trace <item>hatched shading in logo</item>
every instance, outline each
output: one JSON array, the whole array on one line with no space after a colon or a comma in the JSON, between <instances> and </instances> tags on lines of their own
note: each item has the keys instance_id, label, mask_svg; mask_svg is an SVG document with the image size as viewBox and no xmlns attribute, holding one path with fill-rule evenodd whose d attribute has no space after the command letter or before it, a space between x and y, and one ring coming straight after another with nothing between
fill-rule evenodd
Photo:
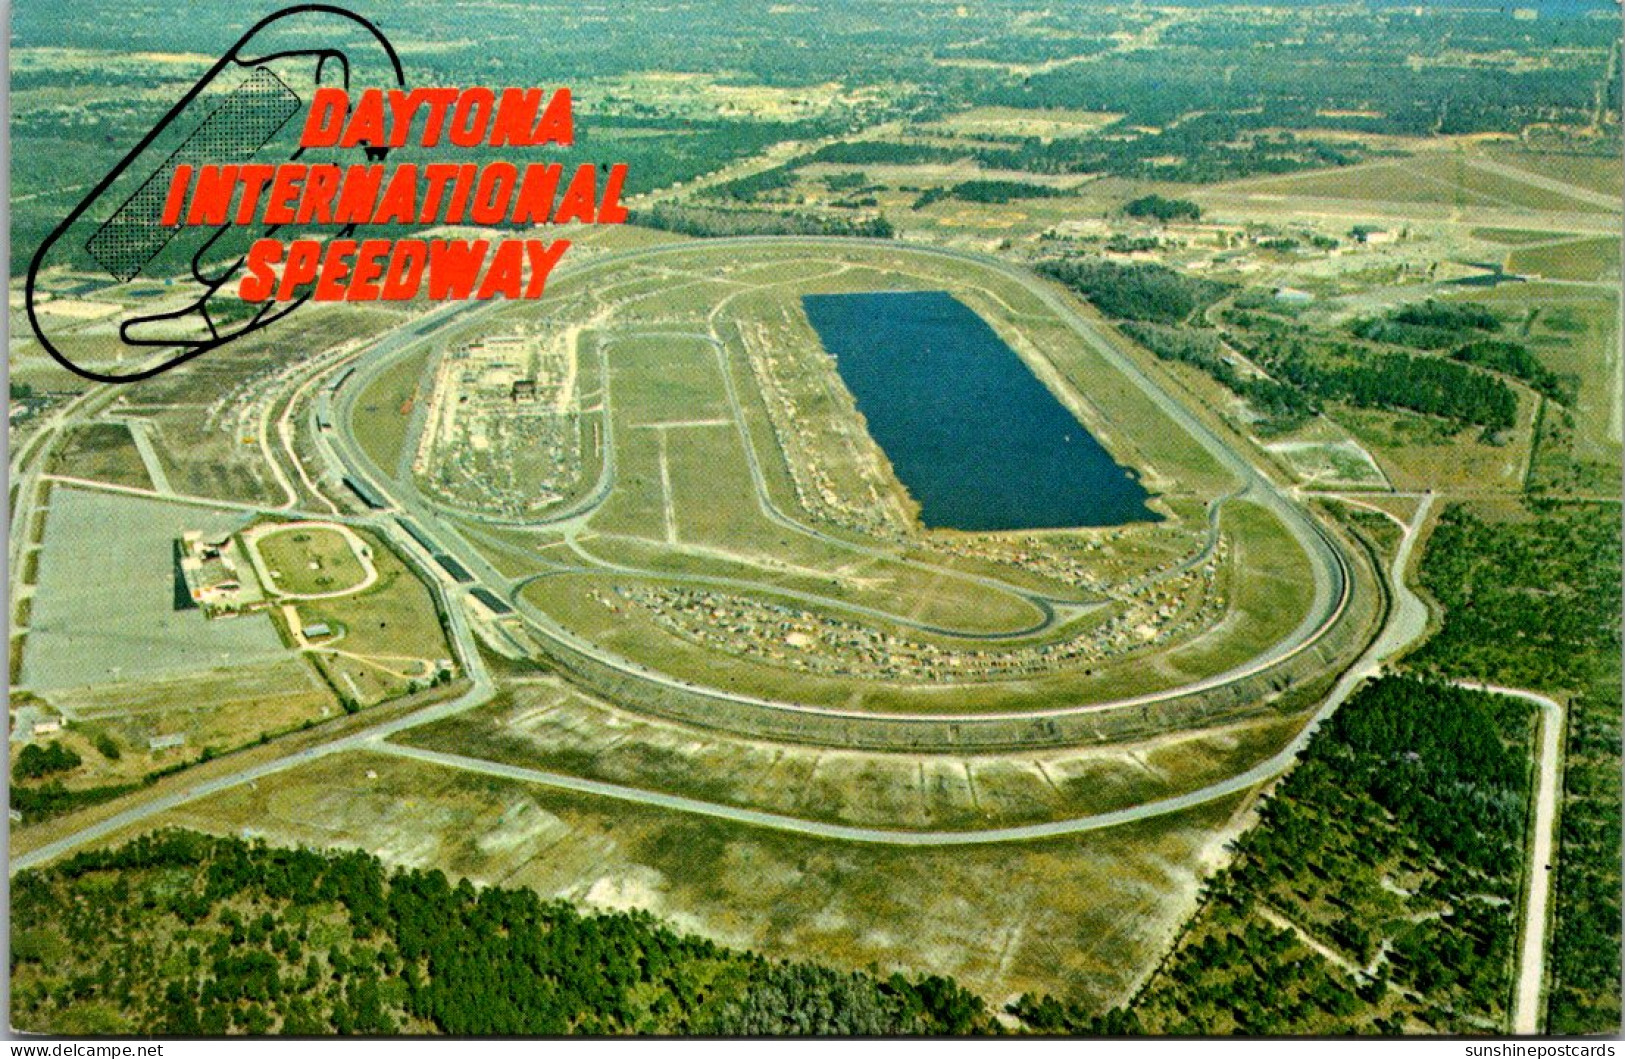
<instances>
[{"instance_id":1,"label":"hatched shading in logo","mask_svg":"<svg viewBox=\"0 0 1625 1059\"><path fill-rule=\"evenodd\" d=\"M181 227L180 223L164 226L161 214L176 166L250 161L302 107L299 97L272 72L262 67L254 69L90 238L85 249L116 279L129 282L164 249Z\"/></svg>"}]
</instances>

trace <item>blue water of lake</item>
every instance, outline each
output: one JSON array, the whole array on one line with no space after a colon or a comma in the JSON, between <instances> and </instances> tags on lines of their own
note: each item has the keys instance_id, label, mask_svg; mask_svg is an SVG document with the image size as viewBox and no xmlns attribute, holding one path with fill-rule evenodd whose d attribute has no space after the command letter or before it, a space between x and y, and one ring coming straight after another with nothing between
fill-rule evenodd
<instances>
[{"instance_id":1,"label":"blue water of lake","mask_svg":"<svg viewBox=\"0 0 1625 1059\"><path fill-rule=\"evenodd\" d=\"M979 531L1108 526L1161 519L1144 503L1149 495L1133 472L1118 464L981 317L946 292L876 292L803 296L804 309L900 481L921 507L920 518L927 527Z\"/></svg>"}]
</instances>

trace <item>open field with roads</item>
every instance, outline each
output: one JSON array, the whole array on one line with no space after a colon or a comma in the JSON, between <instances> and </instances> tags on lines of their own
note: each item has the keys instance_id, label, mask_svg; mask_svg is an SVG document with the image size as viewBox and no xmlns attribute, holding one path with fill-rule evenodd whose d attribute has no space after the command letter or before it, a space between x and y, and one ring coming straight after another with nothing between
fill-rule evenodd
<instances>
[{"instance_id":1,"label":"open field with roads","mask_svg":"<svg viewBox=\"0 0 1625 1059\"><path fill-rule=\"evenodd\" d=\"M176 610L175 541L188 529L221 534L241 527L248 519L240 513L170 503L155 499L60 487L52 490L22 672L22 683L36 691L161 678L274 660L287 654L270 621L262 613L211 622L197 609Z\"/></svg>"},{"instance_id":2,"label":"open field with roads","mask_svg":"<svg viewBox=\"0 0 1625 1059\"><path fill-rule=\"evenodd\" d=\"M1002 1003L1027 990L1059 991L1103 1004L1123 998L1173 932L1194 897L1198 876L1241 822L1236 797L1171 817L1083 836L1022 844L930 850L889 849L824 841L522 784L363 751L336 756L172 811L142 826L172 824L287 843L370 850L392 863L435 868L483 882L523 885L597 909L646 909L679 927L776 957L795 955L844 967L946 972Z\"/></svg>"}]
</instances>

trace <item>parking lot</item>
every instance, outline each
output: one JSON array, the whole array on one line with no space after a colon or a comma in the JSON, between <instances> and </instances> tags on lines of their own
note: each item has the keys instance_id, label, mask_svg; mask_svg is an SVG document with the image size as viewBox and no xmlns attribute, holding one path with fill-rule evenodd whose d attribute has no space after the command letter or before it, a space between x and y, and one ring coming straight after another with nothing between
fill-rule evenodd
<instances>
[{"instance_id":1,"label":"parking lot","mask_svg":"<svg viewBox=\"0 0 1625 1059\"><path fill-rule=\"evenodd\" d=\"M135 497L59 488L52 493L22 673L23 686L42 691L242 665L286 655L269 617L263 613L211 621L198 609L175 610L173 543L187 529L221 534L246 524L248 515Z\"/></svg>"}]
</instances>

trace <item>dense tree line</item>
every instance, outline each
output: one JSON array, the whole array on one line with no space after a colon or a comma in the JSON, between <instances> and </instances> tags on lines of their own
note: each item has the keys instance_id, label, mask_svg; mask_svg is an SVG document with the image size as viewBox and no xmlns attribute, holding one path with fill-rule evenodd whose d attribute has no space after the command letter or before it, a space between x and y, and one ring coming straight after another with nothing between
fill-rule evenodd
<instances>
[{"instance_id":1,"label":"dense tree line","mask_svg":"<svg viewBox=\"0 0 1625 1059\"><path fill-rule=\"evenodd\" d=\"M1445 303L1429 300L1419 304L1407 305L1383 317L1361 321L1354 326L1354 333L1361 338L1424 350L1448 349L1482 333L1492 333L1500 330L1500 322L1492 313L1480 306L1469 303Z\"/></svg>"},{"instance_id":2,"label":"dense tree line","mask_svg":"<svg viewBox=\"0 0 1625 1059\"><path fill-rule=\"evenodd\" d=\"M1064 197L1071 193L1063 189L1029 182L1002 180L973 180L951 185L928 188L918 196L911 206L912 210L919 210L940 201L954 199L983 204L1001 204L1024 199Z\"/></svg>"},{"instance_id":3,"label":"dense tree line","mask_svg":"<svg viewBox=\"0 0 1625 1059\"><path fill-rule=\"evenodd\" d=\"M1164 222L1176 220L1199 220L1202 214L1200 207L1195 203L1184 199L1166 198L1160 195L1152 194L1132 200L1124 206L1124 213L1130 217L1155 219Z\"/></svg>"},{"instance_id":4,"label":"dense tree line","mask_svg":"<svg viewBox=\"0 0 1625 1059\"><path fill-rule=\"evenodd\" d=\"M1190 276L1159 264L1125 264L1098 258L1072 258L1044 262L1038 267L1040 271L1083 295L1104 314L1115 319L1167 324L1182 323L1224 296L1230 288L1223 284Z\"/></svg>"},{"instance_id":5,"label":"dense tree line","mask_svg":"<svg viewBox=\"0 0 1625 1059\"><path fill-rule=\"evenodd\" d=\"M1542 690L1569 699L1548 990L1549 1029L1555 1033L1610 1032L1618 1028L1620 1007L1621 893L1620 634L1621 551L1617 505L1537 502L1524 518L1493 521L1457 505L1442 514L1422 558L1420 581L1443 609L1441 628L1413 657L1417 666L1433 672Z\"/></svg>"},{"instance_id":6,"label":"dense tree line","mask_svg":"<svg viewBox=\"0 0 1625 1059\"><path fill-rule=\"evenodd\" d=\"M114 784L86 787L69 788L59 779L36 785L14 785L10 788L9 807L31 821L101 803L139 789L143 783Z\"/></svg>"},{"instance_id":7,"label":"dense tree line","mask_svg":"<svg viewBox=\"0 0 1625 1059\"><path fill-rule=\"evenodd\" d=\"M1064 189L1030 182L1006 180L972 180L953 185L948 191L952 197L963 201L985 204L1002 204L1022 199L1065 197L1070 193Z\"/></svg>"},{"instance_id":8,"label":"dense tree line","mask_svg":"<svg viewBox=\"0 0 1625 1059\"><path fill-rule=\"evenodd\" d=\"M1377 352L1355 358L1311 357L1299 346L1270 366L1276 374L1323 400L1346 402L1360 407L1405 409L1480 426L1492 431L1510 429L1517 421L1517 397L1503 381L1450 360L1393 352Z\"/></svg>"},{"instance_id":9,"label":"dense tree line","mask_svg":"<svg viewBox=\"0 0 1625 1059\"><path fill-rule=\"evenodd\" d=\"M1329 144L1290 133L1261 131L1268 125L1247 114L1205 114L1193 116L1170 129L1138 131L1106 137L1002 137L998 143L980 143L970 136L955 144L873 140L851 141L827 145L808 157L806 161L864 165L950 164L969 160L989 169L1008 169L1036 173L1101 173L1132 178L1198 183L1351 164L1363 160L1366 154L1357 144Z\"/></svg>"},{"instance_id":10,"label":"dense tree line","mask_svg":"<svg viewBox=\"0 0 1625 1059\"><path fill-rule=\"evenodd\" d=\"M1166 126L1193 112L1251 117L1259 128L1327 128L1401 134L1479 131L1516 131L1533 122L1552 119L1582 123L1603 68L1549 67L1514 73L1505 67L1407 64L1406 56L1437 54L1444 39L1455 49L1546 48L1495 11L1447 13L1432 9L1423 19L1373 14L1337 29L1330 21L1308 31L1295 46L1283 46L1278 21L1258 18L1243 26L1224 16L1195 20L1174 28L1157 49L1103 56L1091 63L1066 66L1001 85L985 94L987 101L1010 106L1071 107L1119 112L1140 126ZM1543 16L1540 30L1597 43L1601 29L1575 20L1554 23ZM1240 53L1253 60L1216 78L1205 60Z\"/></svg>"},{"instance_id":11,"label":"dense tree line","mask_svg":"<svg viewBox=\"0 0 1625 1059\"><path fill-rule=\"evenodd\" d=\"M1608 1033L1620 1022L1621 935L1620 712L1621 688L1616 655L1612 666L1601 658L1594 679L1570 701L1563 780L1564 785L1555 894L1555 908L1549 956L1548 1029L1553 1033Z\"/></svg>"},{"instance_id":12,"label":"dense tree line","mask_svg":"<svg viewBox=\"0 0 1625 1059\"><path fill-rule=\"evenodd\" d=\"M1154 236L1133 236L1122 233L1111 235L1104 245L1107 251L1113 253L1130 254L1157 250L1162 244L1161 240Z\"/></svg>"},{"instance_id":13,"label":"dense tree line","mask_svg":"<svg viewBox=\"0 0 1625 1059\"><path fill-rule=\"evenodd\" d=\"M45 747L31 742L22 748L12 766L13 779L36 779L52 774L70 771L79 767L83 763L80 755L68 747L63 746L59 741L53 741Z\"/></svg>"},{"instance_id":14,"label":"dense tree line","mask_svg":"<svg viewBox=\"0 0 1625 1059\"><path fill-rule=\"evenodd\" d=\"M1162 359L1190 364L1199 368L1246 401L1264 419L1260 429L1267 433L1277 433L1291 429L1319 412L1319 405L1313 398L1296 387L1265 377L1245 375L1222 354L1216 334L1208 331L1129 321L1121 325L1124 332Z\"/></svg>"},{"instance_id":15,"label":"dense tree line","mask_svg":"<svg viewBox=\"0 0 1625 1059\"><path fill-rule=\"evenodd\" d=\"M1170 127L1112 136L1024 140L1013 146L982 147L971 155L984 166L1051 173L1102 173L1130 178L1188 183L1206 183L1257 175L1284 174L1308 169L1349 165L1365 159L1365 150L1358 144L1319 141L1288 132L1266 132L1267 125L1256 114L1212 113L1194 115Z\"/></svg>"},{"instance_id":16,"label":"dense tree line","mask_svg":"<svg viewBox=\"0 0 1625 1059\"><path fill-rule=\"evenodd\" d=\"M1539 518L1525 522L1489 521L1458 505L1450 508L1438 519L1421 567L1420 582L1444 610L1443 627L1412 657L1415 664L1437 672L1477 677L1511 685L1558 690L1585 687L1598 657L1616 651L1620 629L1620 553L1618 519L1605 510L1579 505L1545 507Z\"/></svg>"},{"instance_id":17,"label":"dense tree line","mask_svg":"<svg viewBox=\"0 0 1625 1059\"><path fill-rule=\"evenodd\" d=\"M963 1034L995 1031L982 1000L946 978L842 972L811 964L777 962L673 931L645 913L585 915L524 888L477 887L433 870L389 871L370 854L281 849L179 830L144 836L118 848L77 854L46 870L19 872L12 889L13 1025L41 1032L94 1032L95 1028L145 1034L385 1034L430 1031L461 1035L532 1035L649 1033L787 1035Z\"/></svg>"},{"instance_id":18,"label":"dense tree line","mask_svg":"<svg viewBox=\"0 0 1625 1059\"><path fill-rule=\"evenodd\" d=\"M708 187L699 193L703 197L708 198L752 202L770 193L790 189L796 182L796 172L793 166L778 166L760 172Z\"/></svg>"},{"instance_id":19,"label":"dense tree line","mask_svg":"<svg viewBox=\"0 0 1625 1059\"><path fill-rule=\"evenodd\" d=\"M632 211L629 217L632 223L698 237L722 237L752 235L787 235L838 236L889 239L895 235L895 229L882 215L869 218L832 217L806 213L756 209L715 209L662 204Z\"/></svg>"},{"instance_id":20,"label":"dense tree line","mask_svg":"<svg viewBox=\"0 0 1625 1059\"><path fill-rule=\"evenodd\" d=\"M1251 350L1275 380L1247 380L1216 354L1205 353L1184 333L1144 328L1132 333L1161 356L1196 364L1273 416L1289 419L1310 415L1317 401L1340 401L1363 407L1411 410L1497 430L1507 430L1517 422L1517 397L1502 380L1452 361L1388 351L1369 353L1344 346L1310 355L1309 348L1282 327L1272 341L1265 340ZM1225 296L1231 288L1154 264L1126 264L1099 259L1075 258L1045 262L1039 270L1084 295L1107 316L1141 324L1179 325Z\"/></svg>"},{"instance_id":21,"label":"dense tree line","mask_svg":"<svg viewBox=\"0 0 1625 1059\"><path fill-rule=\"evenodd\" d=\"M1440 302L1430 299L1423 302L1406 305L1394 311L1391 318L1398 323L1422 327L1440 328L1458 331L1474 330L1492 332L1500 330L1500 322L1494 314L1482 306L1468 302Z\"/></svg>"},{"instance_id":22,"label":"dense tree line","mask_svg":"<svg viewBox=\"0 0 1625 1059\"><path fill-rule=\"evenodd\" d=\"M1523 836L1524 799L1529 777L1529 748L1520 741L1508 748L1505 731L1520 732L1530 711L1526 704L1503 704L1503 712L1523 719L1513 724L1497 717L1487 696L1465 689L1408 678L1393 678L1375 681L1362 695L1359 708L1338 711L1328 721L1328 760L1345 768L1344 777L1356 780L1386 810L1407 820L1431 849L1486 877L1516 875L1508 867L1519 859Z\"/></svg>"},{"instance_id":23,"label":"dense tree line","mask_svg":"<svg viewBox=\"0 0 1625 1059\"><path fill-rule=\"evenodd\" d=\"M1577 381L1571 377L1565 378L1545 367L1528 348L1520 343L1493 339L1482 339L1459 347L1450 354L1452 358L1461 362L1516 378L1550 399L1571 406L1576 398Z\"/></svg>"},{"instance_id":24,"label":"dense tree line","mask_svg":"<svg viewBox=\"0 0 1625 1059\"><path fill-rule=\"evenodd\" d=\"M970 156L972 149L927 144L877 140L856 140L828 144L802 159L804 164L894 165L892 166L949 163L963 160Z\"/></svg>"}]
</instances>

